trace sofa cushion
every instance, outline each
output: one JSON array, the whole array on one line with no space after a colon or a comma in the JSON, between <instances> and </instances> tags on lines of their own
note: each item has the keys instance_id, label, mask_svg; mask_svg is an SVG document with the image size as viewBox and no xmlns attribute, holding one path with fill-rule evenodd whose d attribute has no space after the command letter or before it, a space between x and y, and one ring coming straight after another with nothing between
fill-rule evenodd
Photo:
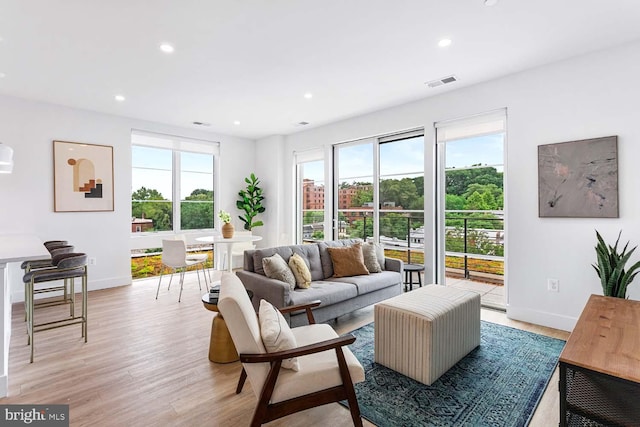
<instances>
[{"instance_id":1,"label":"sofa cushion","mask_svg":"<svg viewBox=\"0 0 640 427\"><path fill-rule=\"evenodd\" d=\"M357 297L358 291L355 285L351 283L346 283L322 281L313 281L310 288L306 289L297 289L289 292L290 302L291 305L303 304L318 300L322 301L321 306L331 305L346 300Z\"/></svg>"},{"instance_id":2,"label":"sofa cushion","mask_svg":"<svg viewBox=\"0 0 640 427\"><path fill-rule=\"evenodd\" d=\"M381 270L385 270L385 255L384 246L380 243L374 242L376 243L372 243L375 249L376 256L379 264L381 268Z\"/></svg>"},{"instance_id":3,"label":"sofa cushion","mask_svg":"<svg viewBox=\"0 0 640 427\"><path fill-rule=\"evenodd\" d=\"M263 268L267 277L285 282L289 285L292 291L296 285L296 280L286 261L277 253L272 256L263 258L262 261Z\"/></svg>"},{"instance_id":4,"label":"sofa cushion","mask_svg":"<svg viewBox=\"0 0 640 427\"><path fill-rule=\"evenodd\" d=\"M327 248L332 258L334 273L334 277L347 277L361 275L368 275L369 273L364 263L362 249L362 243L358 242L351 246L340 248Z\"/></svg>"},{"instance_id":5,"label":"sofa cushion","mask_svg":"<svg viewBox=\"0 0 640 427\"><path fill-rule=\"evenodd\" d=\"M391 271L383 271L377 274L356 276L351 277L333 278L327 279L328 282L341 283L348 283L356 286L358 295L364 294L381 289L395 285L402 282L402 277L399 272Z\"/></svg>"},{"instance_id":6,"label":"sofa cushion","mask_svg":"<svg viewBox=\"0 0 640 427\"><path fill-rule=\"evenodd\" d=\"M267 301L263 299L260 301L259 314L260 332L263 343L266 349L269 353L293 349L297 347L296 339L292 331L280 311ZM297 371L299 370L299 365L297 357L282 360L281 367Z\"/></svg>"},{"instance_id":7,"label":"sofa cushion","mask_svg":"<svg viewBox=\"0 0 640 427\"><path fill-rule=\"evenodd\" d=\"M277 253L287 262L293 252L290 246L283 246L281 247L270 248L262 249L256 249L253 253L254 272L262 275L266 275L263 267L262 260L263 258L270 257Z\"/></svg>"},{"instance_id":8,"label":"sofa cushion","mask_svg":"<svg viewBox=\"0 0 640 427\"><path fill-rule=\"evenodd\" d=\"M296 253L294 253L289 260L288 264L296 280L296 286L300 288L305 289L309 288L312 280L310 271L307 265L307 261L300 255Z\"/></svg>"},{"instance_id":9,"label":"sofa cushion","mask_svg":"<svg viewBox=\"0 0 640 427\"><path fill-rule=\"evenodd\" d=\"M350 246L357 242L361 242L361 239L348 239L344 240L340 240L324 242L319 242L318 244L319 252L323 274L323 280L331 277L334 275L333 264L331 257L328 250L329 247L341 247Z\"/></svg>"},{"instance_id":10,"label":"sofa cushion","mask_svg":"<svg viewBox=\"0 0 640 427\"><path fill-rule=\"evenodd\" d=\"M384 253L382 248L380 244L374 243L364 243L362 246L362 252L365 266L370 273L380 273L383 269L378 258L378 249L376 245L382 249L382 262L384 265Z\"/></svg>"},{"instance_id":11,"label":"sofa cushion","mask_svg":"<svg viewBox=\"0 0 640 427\"><path fill-rule=\"evenodd\" d=\"M311 275L311 280L322 280L324 277L320 255L319 248L317 244L304 244L300 245L291 246L292 252L298 254L305 259L309 268Z\"/></svg>"}]
</instances>

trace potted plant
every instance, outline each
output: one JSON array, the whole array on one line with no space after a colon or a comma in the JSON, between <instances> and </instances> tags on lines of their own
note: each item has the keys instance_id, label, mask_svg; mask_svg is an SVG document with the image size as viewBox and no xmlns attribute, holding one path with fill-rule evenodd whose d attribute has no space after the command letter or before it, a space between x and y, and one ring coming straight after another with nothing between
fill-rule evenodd
<instances>
[{"instance_id":1,"label":"potted plant","mask_svg":"<svg viewBox=\"0 0 640 427\"><path fill-rule=\"evenodd\" d=\"M604 295L621 298L627 298L627 287L633 280L638 273L640 266L640 261L632 265L629 270L625 271L625 265L637 247L637 246L628 251L627 250L629 242L627 242L621 252L618 252L618 245L621 234L621 230L614 246L607 245L597 230L596 231L598 243L595 248L597 256L597 264L592 264L601 280Z\"/></svg>"},{"instance_id":2,"label":"potted plant","mask_svg":"<svg viewBox=\"0 0 640 427\"><path fill-rule=\"evenodd\" d=\"M244 214L238 217L244 222L244 229L251 231L255 227L263 225L263 221L253 220L259 213L263 213L265 209L262 205L263 197L262 190L258 185L260 182L253 172L249 177L245 178L247 185L245 189L238 191L239 199L236 203L236 207L240 210L244 211Z\"/></svg>"},{"instance_id":3,"label":"potted plant","mask_svg":"<svg viewBox=\"0 0 640 427\"><path fill-rule=\"evenodd\" d=\"M227 212L223 210L219 210L218 216L223 223L222 228L221 226L221 231L223 238L232 238L234 233L234 227L231 223L231 215Z\"/></svg>"}]
</instances>

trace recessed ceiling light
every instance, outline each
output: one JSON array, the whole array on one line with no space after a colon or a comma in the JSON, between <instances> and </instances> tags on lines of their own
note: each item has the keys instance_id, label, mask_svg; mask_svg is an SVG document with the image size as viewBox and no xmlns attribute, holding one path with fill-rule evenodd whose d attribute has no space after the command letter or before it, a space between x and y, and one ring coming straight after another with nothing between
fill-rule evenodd
<instances>
[{"instance_id":1,"label":"recessed ceiling light","mask_svg":"<svg viewBox=\"0 0 640 427\"><path fill-rule=\"evenodd\" d=\"M114 98L116 101L121 102L125 101L126 98L122 95L115 95Z\"/></svg>"},{"instance_id":2,"label":"recessed ceiling light","mask_svg":"<svg viewBox=\"0 0 640 427\"><path fill-rule=\"evenodd\" d=\"M2 78L6 77L6 74L1 72L0 72L0 78Z\"/></svg>"},{"instance_id":3,"label":"recessed ceiling light","mask_svg":"<svg viewBox=\"0 0 640 427\"><path fill-rule=\"evenodd\" d=\"M310 99L314 96L313 95L312 93L305 93L304 96L304 98L309 99Z\"/></svg>"},{"instance_id":4,"label":"recessed ceiling light","mask_svg":"<svg viewBox=\"0 0 640 427\"><path fill-rule=\"evenodd\" d=\"M493 6L497 4L498 0L484 0L484 5L487 6Z\"/></svg>"},{"instance_id":5,"label":"recessed ceiling light","mask_svg":"<svg viewBox=\"0 0 640 427\"><path fill-rule=\"evenodd\" d=\"M446 39L442 39L438 42L438 46L441 47L448 47L452 43L451 39L444 38Z\"/></svg>"},{"instance_id":6,"label":"recessed ceiling light","mask_svg":"<svg viewBox=\"0 0 640 427\"><path fill-rule=\"evenodd\" d=\"M240 125L240 121L236 120L232 123L235 125Z\"/></svg>"},{"instance_id":7,"label":"recessed ceiling light","mask_svg":"<svg viewBox=\"0 0 640 427\"><path fill-rule=\"evenodd\" d=\"M174 48L171 44L167 43L162 43L160 46L160 50L166 53L173 53L175 49Z\"/></svg>"}]
</instances>

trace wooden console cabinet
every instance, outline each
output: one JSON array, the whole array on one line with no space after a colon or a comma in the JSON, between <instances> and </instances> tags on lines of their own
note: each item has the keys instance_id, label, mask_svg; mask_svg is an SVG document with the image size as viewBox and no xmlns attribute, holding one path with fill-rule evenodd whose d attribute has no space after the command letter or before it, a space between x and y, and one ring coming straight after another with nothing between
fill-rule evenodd
<instances>
[{"instance_id":1,"label":"wooden console cabinet","mask_svg":"<svg viewBox=\"0 0 640 427\"><path fill-rule=\"evenodd\" d=\"M640 426L640 321L640 302L617 298L592 295L588 301L559 358L560 374L560 426L582 426L585 419L607 426Z\"/></svg>"}]
</instances>

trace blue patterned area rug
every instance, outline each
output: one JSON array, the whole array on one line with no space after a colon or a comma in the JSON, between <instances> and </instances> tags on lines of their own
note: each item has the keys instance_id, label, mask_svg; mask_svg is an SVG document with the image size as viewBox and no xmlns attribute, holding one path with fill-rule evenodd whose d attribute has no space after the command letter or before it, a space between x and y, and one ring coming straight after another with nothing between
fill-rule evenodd
<instances>
[{"instance_id":1,"label":"blue patterned area rug","mask_svg":"<svg viewBox=\"0 0 640 427\"><path fill-rule=\"evenodd\" d=\"M516 329L482 321L481 328L481 344L429 387L374 362L374 328L373 323L360 328L353 332L357 339L350 347L365 369L366 381L355 386L360 409L363 417L380 427L415 426L527 426L556 366L564 341Z\"/></svg>"}]
</instances>

